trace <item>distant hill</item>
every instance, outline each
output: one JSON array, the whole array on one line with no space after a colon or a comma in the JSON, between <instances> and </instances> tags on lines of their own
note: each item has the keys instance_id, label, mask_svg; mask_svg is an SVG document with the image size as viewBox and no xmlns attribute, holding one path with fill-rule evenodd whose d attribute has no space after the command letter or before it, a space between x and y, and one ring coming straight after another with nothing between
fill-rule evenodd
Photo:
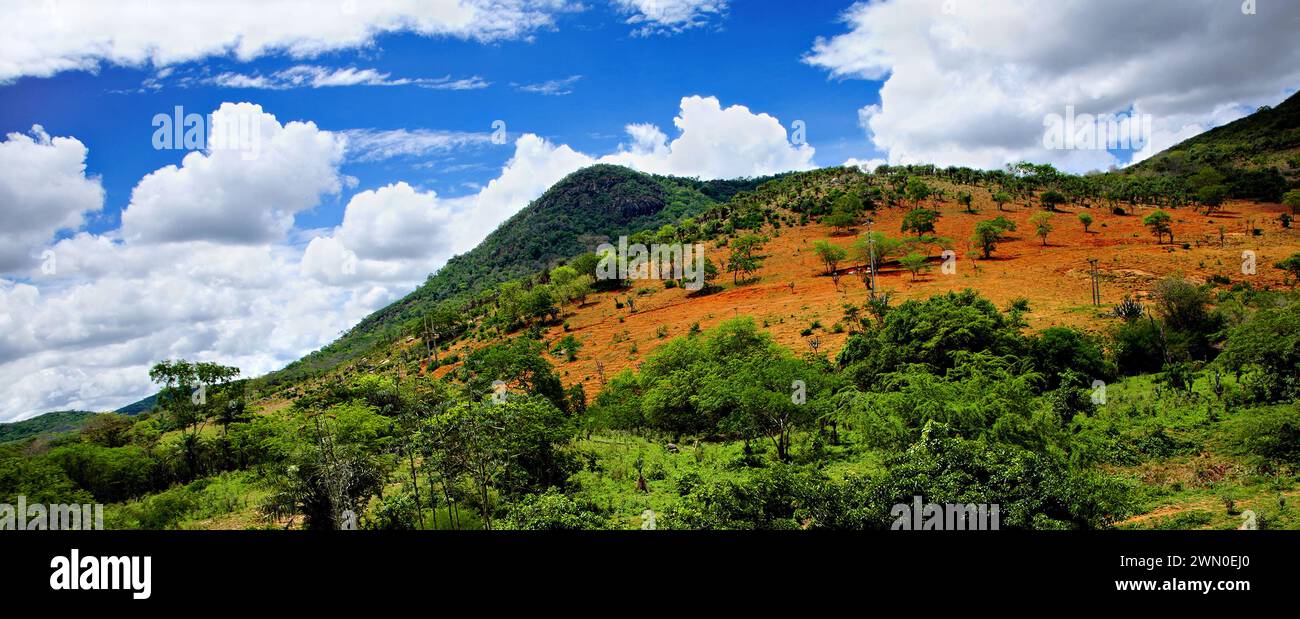
<instances>
[{"instance_id":1,"label":"distant hill","mask_svg":"<svg viewBox=\"0 0 1300 619\"><path fill-rule=\"evenodd\" d=\"M369 315L335 342L267 378L274 384L312 371L332 368L357 356L376 343L390 339L397 327L450 299L466 300L500 283L532 273L593 249L603 240L669 223L704 212L712 205L725 202L739 192L751 190L773 177L710 181L645 174L624 167L601 164L582 169L567 176L496 229L474 249L451 260L417 289L390 305Z\"/></svg>"},{"instance_id":2,"label":"distant hill","mask_svg":"<svg viewBox=\"0 0 1300 619\"><path fill-rule=\"evenodd\" d=\"M23 440L41 435L57 434L77 430L91 417L97 413L85 411L57 411L43 414L33 418L17 422L0 424L0 443Z\"/></svg>"},{"instance_id":3,"label":"distant hill","mask_svg":"<svg viewBox=\"0 0 1300 619\"><path fill-rule=\"evenodd\" d=\"M157 394L153 394L138 401L118 409L114 412L125 415L134 415L152 410L156 404Z\"/></svg>"},{"instance_id":4,"label":"distant hill","mask_svg":"<svg viewBox=\"0 0 1300 619\"><path fill-rule=\"evenodd\" d=\"M1300 93L1296 93L1275 107L1266 106L1243 118L1192 137L1126 169L1127 173L1150 173L1182 176L1194 174L1207 165L1219 169L1239 169L1256 171L1275 169L1292 184L1300 180Z\"/></svg>"}]
</instances>

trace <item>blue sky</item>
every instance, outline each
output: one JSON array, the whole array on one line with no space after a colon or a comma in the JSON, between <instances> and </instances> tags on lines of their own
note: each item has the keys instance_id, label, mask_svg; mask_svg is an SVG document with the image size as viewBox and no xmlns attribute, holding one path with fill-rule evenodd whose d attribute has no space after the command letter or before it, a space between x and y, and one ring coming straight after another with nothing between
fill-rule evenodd
<instances>
[{"instance_id":1,"label":"blue sky","mask_svg":"<svg viewBox=\"0 0 1300 619\"><path fill-rule=\"evenodd\" d=\"M670 132L681 96L714 95L725 105L739 104L776 117L789 129L793 120L804 120L819 165L836 165L851 157L879 157L858 125L857 109L876 100L879 81L831 79L823 70L800 61L816 37L836 30L836 20L847 3L746 2L732 5L725 18L670 36L636 36L618 9L594 3L589 10L559 15L552 30L540 30L529 39L487 43L400 33L378 37L372 49L337 51L306 60L279 53L244 62L226 57L176 65L172 75L270 74L301 64L339 68L371 68L397 78L481 78L491 85L471 90L434 90L412 85L272 89L228 87L163 79L160 90L141 90L141 83L155 75L154 67L101 67L97 73L69 72L46 78L27 77L0 88L0 131L24 132L37 123L52 135L73 135L89 146L88 173L101 176L107 199L104 212L90 221L87 230L98 233L116 228L135 184L151 170L179 162L183 152L152 149L152 117L181 105L188 112L209 113L223 102L253 101L281 120L310 120L326 130L369 129L420 129L488 133L494 120L504 120L511 136L527 131L591 154L611 152L626 139L625 124L652 123ZM483 145L433 156L345 164L342 171L358 179L357 191L401 180L448 197L473 192L472 186L494 178L513 151L509 143ZM329 198L318 208L298 216L299 226L313 228L338 224L347 193ZM557 96L527 92L518 87L579 76Z\"/></svg>"},{"instance_id":2,"label":"blue sky","mask_svg":"<svg viewBox=\"0 0 1300 619\"><path fill-rule=\"evenodd\" d=\"M328 343L368 314L407 294L453 255L466 251L565 174L604 161L656 173L721 178L848 164L925 163L993 168L1028 159L1079 173L1124 165L1294 93L1300 81L1300 3L1259 3L1257 12L1218 0L897 0L790 2L765 0L322 0L306 13L295 0L174 0L115 4L98 0L16 0L0 4L0 355L0 422L60 409L114 409L153 392L147 368L164 358L219 361L254 376L275 370ZM179 106L185 113L255 121L263 139L255 157L219 150L154 150L154 118ZM1057 148L1044 142L1045 121L1070 109L1086 115L1134 114L1150 129L1140 149ZM490 140L496 120L505 123L507 140ZM801 121L806 144L791 130Z\"/></svg>"}]
</instances>

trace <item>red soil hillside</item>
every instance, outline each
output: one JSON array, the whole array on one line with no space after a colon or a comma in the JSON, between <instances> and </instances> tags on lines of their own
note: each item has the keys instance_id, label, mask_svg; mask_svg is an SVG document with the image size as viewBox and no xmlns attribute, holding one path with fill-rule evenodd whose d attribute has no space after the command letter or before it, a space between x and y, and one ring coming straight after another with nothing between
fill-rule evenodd
<instances>
[{"instance_id":1,"label":"red soil hillside","mask_svg":"<svg viewBox=\"0 0 1300 619\"><path fill-rule=\"evenodd\" d=\"M1231 203L1209 216L1184 208L1171 211L1176 243L1159 244L1141 222L1152 209L1142 208L1120 217L1106 209L1066 206L1052 216L1053 229L1044 247L1028 218L1041 209L1007 204L1003 213L984 195L976 197L977 214L968 213L955 203L942 204L936 234L952 239L957 257L955 274L942 274L938 248L932 250L929 273L915 279L895 263L885 264L877 278L880 290L894 291L896 302L968 288L975 289L1001 307L1020 296L1030 301L1029 326L1035 330L1063 324L1098 332L1114 320L1104 314L1126 294L1143 295L1158 278L1175 273L1203 283L1215 274L1257 286L1285 286L1282 272L1270 265L1300 250L1300 231L1282 229L1276 218L1286 209L1278 204ZM705 330L732 316L751 316L783 346L804 353L815 339L821 352L834 356L848 336L832 329L843 317L843 304L862 305L869 293L857 275L846 273L838 291L811 247L821 238L848 249L865 227L838 236L828 227L816 224L779 230L762 251L768 256L757 283L733 287L728 274L720 275L721 293L691 298L680 288L666 289L659 281L639 280L629 290L591 295L584 306L566 306L562 319L583 344L575 362L551 358L566 385L582 382L590 398L600 391L600 368L606 380L625 368L635 367L664 341L686 334L695 323ZM1017 230L999 245L991 260L977 259L971 239L976 223L1002 214L1017 224ZM904 209L881 209L872 228L898 237ZM1091 307L1087 259L1098 258L1102 284L1102 308ZM1242 252L1256 252L1257 275L1242 275ZM707 250L715 263L722 264L730 250L711 246ZM1076 214L1083 210L1095 218L1087 234ZM548 344L566 334L563 327L552 327L546 334ZM636 311L616 308L616 300L634 298ZM809 337L800 336L815 321L822 326ZM1261 236L1248 235L1249 222L1263 231ZM850 259L840 270L854 270L861 264ZM455 366L444 366L435 373L441 376Z\"/></svg>"}]
</instances>

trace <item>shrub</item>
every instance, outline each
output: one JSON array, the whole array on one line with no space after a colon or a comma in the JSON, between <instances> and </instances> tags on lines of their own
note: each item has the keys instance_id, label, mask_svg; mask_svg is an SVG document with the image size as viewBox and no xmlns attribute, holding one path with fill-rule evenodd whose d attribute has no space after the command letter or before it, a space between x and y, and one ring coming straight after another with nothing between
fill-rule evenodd
<instances>
[{"instance_id":1,"label":"shrub","mask_svg":"<svg viewBox=\"0 0 1300 619\"><path fill-rule=\"evenodd\" d=\"M517 530L588 530L609 528L608 517L595 505L577 500L553 490L542 493L524 496L521 500L511 505L503 528Z\"/></svg>"},{"instance_id":2,"label":"shrub","mask_svg":"<svg viewBox=\"0 0 1300 619\"><path fill-rule=\"evenodd\" d=\"M1228 425L1230 442L1239 453L1300 467L1300 409L1288 406L1276 406L1244 412L1234 418Z\"/></svg>"}]
</instances>

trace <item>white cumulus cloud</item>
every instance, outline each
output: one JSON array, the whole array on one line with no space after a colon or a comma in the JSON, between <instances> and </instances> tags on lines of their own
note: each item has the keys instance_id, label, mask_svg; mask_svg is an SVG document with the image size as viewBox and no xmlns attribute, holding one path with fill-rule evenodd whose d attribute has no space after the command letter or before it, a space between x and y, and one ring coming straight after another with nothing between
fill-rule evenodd
<instances>
[{"instance_id":1,"label":"white cumulus cloud","mask_svg":"<svg viewBox=\"0 0 1300 619\"><path fill-rule=\"evenodd\" d=\"M227 54L246 61L269 53L284 52L300 58L331 51L368 46L383 33L403 32L484 41L520 38L553 24L555 14L571 9L567 0L332 0L324 2L297 0L170 0L161 4L151 0L16 0L5 3L0 20L0 84L24 76L46 77L66 70L96 70L103 63L130 66L163 66Z\"/></svg>"},{"instance_id":2,"label":"white cumulus cloud","mask_svg":"<svg viewBox=\"0 0 1300 619\"><path fill-rule=\"evenodd\" d=\"M921 162L994 168L1022 159L1054 163L1079 172L1126 162L1103 150L1053 150L1043 147L1044 119L1050 114L1065 115L1069 105L1079 113L1151 115L1150 147L1132 155L1136 161L1181 139L1279 100L1300 82L1300 47L1294 44L1300 22L1300 3L1258 3L1256 14L1243 14L1242 3L1213 0L1160 0L1135 4L1126 0L921 0L909 1L857 2L842 15L848 32L817 39L803 60L839 79L883 80L879 103L860 110L870 140L895 163Z\"/></svg>"},{"instance_id":3,"label":"white cumulus cloud","mask_svg":"<svg viewBox=\"0 0 1300 619\"><path fill-rule=\"evenodd\" d=\"M87 177L85 160L88 150L78 139L67 137L51 137L39 126L34 126L29 134L10 133L0 144L0 225L0 274L32 267L39 248L50 241L58 230L77 230L82 224L87 213L99 211L103 207L104 191L98 178Z\"/></svg>"},{"instance_id":4,"label":"white cumulus cloud","mask_svg":"<svg viewBox=\"0 0 1300 619\"><path fill-rule=\"evenodd\" d=\"M653 125L628 125L629 143L606 155L592 155L526 132L514 141L514 153L496 176L472 194L446 198L399 180L352 194L337 225L321 231L293 228L293 214L318 206L323 198L341 190L339 169L348 138L318 129L312 122L280 122L254 104L223 104L219 110L249 112L263 124L260 155L252 160L221 150L188 153L179 166L167 166L144 176L135 187L120 229L101 234L80 231L49 246L50 239L33 237L36 251L46 246L57 255L57 273L24 280L0 278L0 420L10 420L56 409L112 409L153 392L147 368L164 357L212 360L239 367L247 377L275 370L330 342L369 313L405 295L452 256L470 250L490 232L569 173L596 163L617 163L652 172L712 178L773 173L812 166L812 147L790 144L778 119L737 106L723 107L715 98L684 97L673 139ZM84 146L71 157L78 165L51 166L28 183L40 187L67 176L84 179ZM380 152L421 132L413 129L402 135L375 139ZM79 221L68 219L59 224L74 229Z\"/></svg>"},{"instance_id":5,"label":"white cumulus cloud","mask_svg":"<svg viewBox=\"0 0 1300 619\"><path fill-rule=\"evenodd\" d=\"M167 166L145 176L132 191L131 202L122 214L122 235L131 242L162 242L196 240L212 240L234 243L255 243L281 239L292 226L294 215L317 204L321 195L339 192L342 186L337 167L343 155L345 139L317 128L313 122L289 122L283 125L257 105L224 103L211 117L210 136L237 135L245 136L228 148L216 147L188 153L179 166Z\"/></svg>"}]
</instances>

